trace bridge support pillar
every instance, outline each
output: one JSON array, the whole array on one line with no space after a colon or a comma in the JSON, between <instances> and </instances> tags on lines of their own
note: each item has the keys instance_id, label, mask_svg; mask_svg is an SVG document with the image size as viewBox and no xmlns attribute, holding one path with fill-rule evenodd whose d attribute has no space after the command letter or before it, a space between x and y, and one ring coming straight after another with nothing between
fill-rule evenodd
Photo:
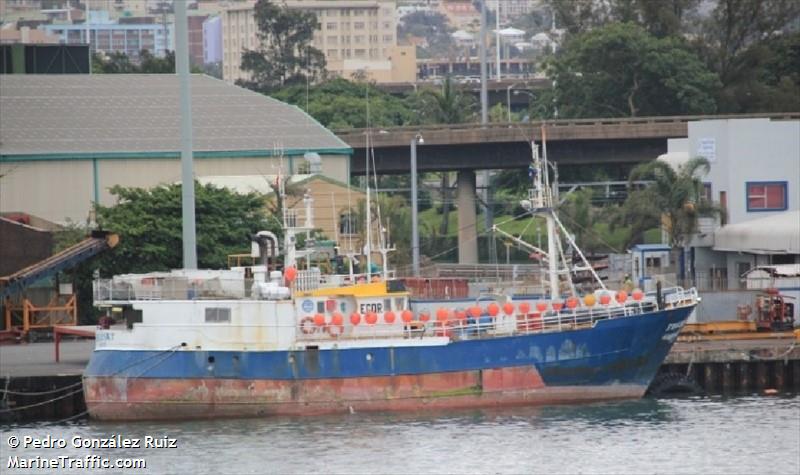
<instances>
[{"instance_id":1,"label":"bridge support pillar","mask_svg":"<svg viewBox=\"0 0 800 475\"><path fill-rule=\"evenodd\" d=\"M458 238L459 264L474 264L478 263L478 251L476 217L476 179L475 172L470 170L458 171L457 186L458 220Z\"/></svg>"}]
</instances>

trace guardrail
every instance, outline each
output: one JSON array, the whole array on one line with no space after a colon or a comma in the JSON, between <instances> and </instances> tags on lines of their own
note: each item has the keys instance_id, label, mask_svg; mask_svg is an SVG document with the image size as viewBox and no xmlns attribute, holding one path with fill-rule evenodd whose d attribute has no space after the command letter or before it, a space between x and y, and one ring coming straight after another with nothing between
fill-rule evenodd
<instances>
[{"instance_id":1,"label":"guardrail","mask_svg":"<svg viewBox=\"0 0 800 475\"><path fill-rule=\"evenodd\" d=\"M505 130L516 127L524 127L530 129L537 129L545 123L548 127L575 127L603 125L622 125L680 123L701 120L754 118L767 118L775 120L800 120L800 112L782 112L780 113L726 114L714 115L658 116L619 118L560 119L527 123L515 122L500 122L483 125L476 122L456 124L434 124L410 126L396 126L388 127L339 129L333 131L337 136L346 135L361 136L370 130L375 138L392 133L415 132L456 131L460 130L485 129L500 129Z\"/></svg>"}]
</instances>

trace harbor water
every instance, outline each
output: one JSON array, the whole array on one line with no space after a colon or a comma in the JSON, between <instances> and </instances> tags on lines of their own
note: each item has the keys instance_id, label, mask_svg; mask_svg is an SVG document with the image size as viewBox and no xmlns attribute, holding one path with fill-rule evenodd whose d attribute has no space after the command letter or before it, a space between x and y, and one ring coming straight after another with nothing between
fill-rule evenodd
<instances>
[{"instance_id":1,"label":"harbor water","mask_svg":"<svg viewBox=\"0 0 800 475\"><path fill-rule=\"evenodd\" d=\"M2 473L131 473L156 474L333 473L395 474L428 473L554 474L595 473L626 473L719 474L754 473L800 474L800 395L770 397L755 396L731 398L655 399L581 405L514 408L492 410L390 414L355 414L315 418L285 418L156 423L103 423L84 421L56 424L3 425L1 429ZM73 468L21 468L20 463L61 456L73 461ZM91 457L120 464L143 459L146 468L94 469L99 462ZM124 444L138 439L138 447L99 447L105 445ZM66 447L47 448L48 443Z\"/></svg>"}]
</instances>

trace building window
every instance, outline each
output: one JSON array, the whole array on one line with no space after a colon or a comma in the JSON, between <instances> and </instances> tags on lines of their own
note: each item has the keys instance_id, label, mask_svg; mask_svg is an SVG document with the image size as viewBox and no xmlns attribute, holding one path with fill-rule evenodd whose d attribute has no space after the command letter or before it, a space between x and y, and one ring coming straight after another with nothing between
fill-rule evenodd
<instances>
[{"instance_id":1,"label":"building window","mask_svg":"<svg viewBox=\"0 0 800 475\"><path fill-rule=\"evenodd\" d=\"M712 184L705 181L702 185L702 193L701 197L707 202L710 203L713 201Z\"/></svg>"},{"instance_id":2,"label":"building window","mask_svg":"<svg viewBox=\"0 0 800 475\"><path fill-rule=\"evenodd\" d=\"M383 35L383 42L387 43L391 43L393 40L393 35Z\"/></svg>"},{"instance_id":3,"label":"building window","mask_svg":"<svg viewBox=\"0 0 800 475\"><path fill-rule=\"evenodd\" d=\"M357 58L364 58L366 55L366 50L364 49L355 49L354 52L354 56Z\"/></svg>"},{"instance_id":4,"label":"building window","mask_svg":"<svg viewBox=\"0 0 800 475\"><path fill-rule=\"evenodd\" d=\"M345 235L357 234L358 230L357 221L357 216L352 212L345 212L340 215L339 224L339 228L340 234L347 234Z\"/></svg>"},{"instance_id":5,"label":"building window","mask_svg":"<svg viewBox=\"0 0 800 475\"><path fill-rule=\"evenodd\" d=\"M353 25L355 30L361 30L365 28L365 23L363 22L354 22Z\"/></svg>"},{"instance_id":6,"label":"building window","mask_svg":"<svg viewBox=\"0 0 800 475\"><path fill-rule=\"evenodd\" d=\"M359 44L363 43L364 41L364 36L362 35L358 35L354 37L354 43Z\"/></svg>"},{"instance_id":7,"label":"building window","mask_svg":"<svg viewBox=\"0 0 800 475\"><path fill-rule=\"evenodd\" d=\"M337 29L337 24L334 22L328 22L326 25L327 30L331 31Z\"/></svg>"},{"instance_id":8,"label":"building window","mask_svg":"<svg viewBox=\"0 0 800 475\"><path fill-rule=\"evenodd\" d=\"M214 307L205 308L205 323L213 323L230 322L230 308Z\"/></svg>"},{"instance_id":9,"label":"building window","mask_svg":"<svg viewBox=\"0 0 800 475\"><path fill-rule=\"evenodd\" d=\"M747 211L782 211L787 209L787 182L746 182L747 198Z\"/></svg>"}]
</instances>

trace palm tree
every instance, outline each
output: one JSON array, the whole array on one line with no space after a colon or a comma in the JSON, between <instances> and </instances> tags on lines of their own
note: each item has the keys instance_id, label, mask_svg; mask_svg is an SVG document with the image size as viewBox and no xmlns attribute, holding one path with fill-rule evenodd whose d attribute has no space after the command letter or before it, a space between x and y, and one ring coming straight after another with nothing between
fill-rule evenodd
<instances>
[{"instance_id":1,"label":"palm tree","mask_svg":"<svg viewBox=\"0 0 800 475\"><path fill-rule=\"evenodd\" d=\"M473 120L476 101L471 95L463 94L455 85L449 75L442 85L441 91L437 91L432 89L427 89L421 92L419 96L421 103L421 110L424 122L438 124L455 124L467 122Z\"/></svg>"},{"instance_id":2,"label":"palm tree","mask_svg":"<svg viewBox=\"0 0 800 475\"><path fill-rule=\"evenodd\" d=\"M449 75L445 80L440 91L430 89L422 91L419 96L421 110L423 122L438 124L456 124L470 121L475 118L475 108L476 102L472 96L462 93L455 85ZM451 206L449 192L450 188L448 172L442 172L441 177L442 215L442 221L440 227L440 233L444 235L448 233L449 214Z\"/></svg>"},{"instance_id":3,"label":"palm tree","mask_svg":"<svg viewBox=\"0 0 800 475\"><path fill-rule=\"evenodd\" d=\"M705 199L702 193L703 184L700 177L708 172L710 167L708 160L702 157L695 157L675 168L668 163L658 160L640 165L633 169L629 177L630 184L638 180L651 180L652 184L643 189L632 192L623 206L623 212L626 223L633 226L631 236L636 238L645 230L659 225L667 232L670 246L684 248L697 230L699 216L722 216L724 210Z\"/></svg>"}]
</instances>

